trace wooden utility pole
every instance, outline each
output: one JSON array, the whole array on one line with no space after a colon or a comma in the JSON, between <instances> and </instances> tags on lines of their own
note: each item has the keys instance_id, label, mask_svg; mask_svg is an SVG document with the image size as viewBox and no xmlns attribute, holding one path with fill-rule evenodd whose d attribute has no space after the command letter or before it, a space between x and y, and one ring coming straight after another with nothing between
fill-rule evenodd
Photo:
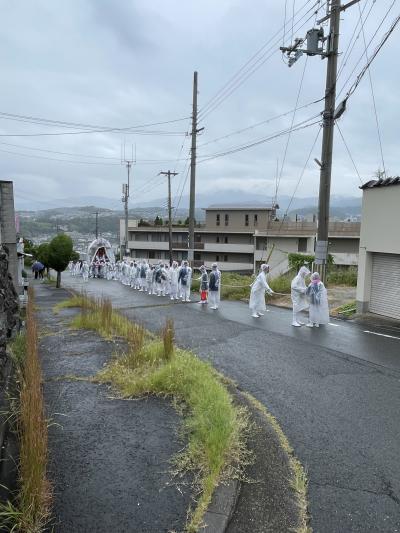
<instances>
[{"instance_id":1,"label":"wooden utility pole","mask_svg":"<svg viewBox=\"0 0 400 533\"><path fill-rule=\"evenodd\" d=\"M331 0L330 11L330 33L328 38L327 61L326 90L325 88L325 106L323 114L323 134L320 173L319 203L318 216L318 225L315 261L322 280L326 281L326 270L328 259L328 242L330 199L333 145L335 118L336 84L337 74L337 64L339 41L339 35L341 4L341 0Z\"/></svg>"},{"instance_id":2,"label":"wooden utility pole","mask_svg":"<svg viewBox=\"0 0 400 533\"><path fill-rule=\"evenodd\" d=\"M124 250L120 249L120 259L122 260L125 254L128 253L128 229L129 211L129 207L128 203L129 201L130 179L130 171L132 164L132 160L125 160L127 171L127 184L123 184L122 189L122 201L124 205L125 232L124 241Z\"/></svg>"},{"instance_id":3,"label":"wooden utility pole","mask_svg":"<svg viewBox=\"0 0 400 533\"><path fill-rule=\"evenodd\" d=\"M194 259L194 238L195 216L195 191L196 169L196 145L198 129L197 128L197 105L198 83L198 74L195 70L193 81L193 95L192 118L192 130L191 134L192 138L191 147L191 160L190 183L189 219L189 235L188 258L191 263Z\"/></svg>"},{"instance_id":4,"label":"wooden utility pole","mask_svg":"<svg viewBox=\"0 0 400 533\"><path fill-rule=\"evenodd\" d=\"M337 64L339 40L340 16L341 12L358 3L361 0L351 0L346 4L342 5L340 0L328 0L328 14L317 21L317 26L330 19L329 37L325 38L322 27L309 30L305 38L296 38L293 44L288 47L281 47L282 52L287 53L289 67L296 63L303 54L314 56L318 55L327 58L327 66L325 96L325 104L323 114L323 133L321 162L315 159L320 168L320 180L317 239L315 254L315 261L322 280L326 281L326 270L328 258L329 213L334 129L335 121L345 110L345 105L340 105L336 110L336 96ZM307 41L306 49L300 48Z\"/></svg>"},{"instance_id":5,"label":"wooden utility pole","mask_svg":"<svg viewBox=\"0 0 400 533\"><path fill-rule=\"evenodd\" d=\"M98 217L99 213L97 212L94 213L95 217L95 231L96 239L98 239Z\"/></svg>"},{"instance_id":6,"label":"wooden utility pole","mask_svg":"<svg viewBox=\"0 0 400 533\"><path fill-rule=\"evenodd\" d=\"M168 182L168 215L169 237L169 255L170 267L172 264L173 259L172 240L172 207L171 184L171 176L175 176L179 173L175 172L171 172L170 170L167 171L163 171L158 174L167 176Z\"/></svg>"}]
</instances>

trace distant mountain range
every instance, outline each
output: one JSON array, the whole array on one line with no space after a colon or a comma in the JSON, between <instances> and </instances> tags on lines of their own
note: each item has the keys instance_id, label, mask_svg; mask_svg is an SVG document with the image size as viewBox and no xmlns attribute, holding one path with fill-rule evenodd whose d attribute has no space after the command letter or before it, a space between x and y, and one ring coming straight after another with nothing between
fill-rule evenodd
<instances>
[{"instance_id":1,"label":"distant mountain range","mask_svg":"<svg viewBox=\"0 0 400 533\"><path fill-rule=\"evenodd\" d=\"M58 208L61 214L64 208L74 208L99 209L117 211L122 211L122 203L120 199L97 196L85 196L77 198L65 198L40 202L23 199L16 197L16 210L21 211L41 211L50 210L55 213ZM197 194L196 199L196 208L201 209L217 203L226 204L249 204L270 206L272 202L271 197L266 196L262 197L258 194L236 190L232 190L212 194ZM296 198L292 199L289 195L282 195L277 198L281 214L288 209L290 213L305 208L309 210L316 209L319 201L316 197ZM352 214L358 214L361 210L361 197L356 197L333 195L331 199L331 206L355 210ZM166 201L164 197L144 202L135 202L134 192L129 206L133 210L153 211L157 209L165 209ZM189 197L184 195L178 203L178 199L173 199L173 206L177 208L179 203L179 210L187 210L189 206Z\"/></svg>"}]
</instances>

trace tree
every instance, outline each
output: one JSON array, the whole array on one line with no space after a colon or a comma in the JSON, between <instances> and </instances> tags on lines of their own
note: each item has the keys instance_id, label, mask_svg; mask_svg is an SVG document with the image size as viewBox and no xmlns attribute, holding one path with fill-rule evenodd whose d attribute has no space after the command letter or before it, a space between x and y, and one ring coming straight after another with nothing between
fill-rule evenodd
<instances>
[{"instance_id":1,"label":"tree","mask_svg":"<svg viewBox=\"0 0 400 533\"><path fill-rule=\"evenodd\" d=\"M154 225L157 226L162 226L163 224L163 219L157 215L154 221Z\"/></svg>"},{"instance_id":2,"label":"tree","mask_svg":"<svg viewBox=\"0 0 400 533\"><path fill-rule=\"evenodd\" d=\"M47 268L49 268L49 243L43 243L36 247L35 258L40 262Z\"/></svg>"},{"instance_id":3,"label":"tree","mask_svg":"<svg viewBox=\"0 0 400 533\"><path fill-rule=\"evenodd\" d=\"M70 261L78 261L80 258L80 254L76 251L73 250L71 254Z\"/></svg>"},{"instance_id":4,"label":"tree","mask_svg":"<svg viewBox=\"0 0 400 533\"><path fill-rule=\"evenodd\" d=\"M73 250L73 246L72 239L68 236L64 234L60 234L53 238L49 245L48 254L49 266L57 271L57 276L56 287L60 289L61 283L61 274L67 267L72 255Z\"/></svg>"},{"instance_id":5,"label":"tree","mask_svg":"<svg viewBox=\"0 0 400 533\"><path fill-rule=\"evenodd\" d=\"M36 257L36 252L37 248L30 239L23 238L24 244L24 253L32 255L32 257L26 256L25 257L25 265L29 267L31 266L33 262L33 258Z\"/></svg>"}]
</instances>

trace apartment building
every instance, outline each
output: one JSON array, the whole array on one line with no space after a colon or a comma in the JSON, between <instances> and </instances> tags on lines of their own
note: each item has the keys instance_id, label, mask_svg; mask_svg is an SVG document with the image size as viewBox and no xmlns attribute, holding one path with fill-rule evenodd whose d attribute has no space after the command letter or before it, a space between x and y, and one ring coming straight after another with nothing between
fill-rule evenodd
<instances>
[{"instance_id":1,"label":"apartment building","mask_svg":"<svg viewBox=\"0 0 400 533\"><path fill-rule=\"evenodd\" d=\"M297 222L276 220L276 209L256 206L215 205L205 209L206 214L205 223L195 228L195 267L204 263L209 268L213 262L217 262L223 271L253 272L261 262L269 261L272 275L278 275L288 270L287 254L291 252L313 253L317 228L316 223L301 221ZM147 259L151 264L169 257L168 226L139 227L137 221L130 221L128 225L128 246L131 257ZM353 265L357 264L358 254L360 223L331 223L330 240L330 252L334 255L336 264ZM179 261L187 258L188 238L188 228L174 225L172 244L174 258ZM124 238L124 224L121 220L120 228L121 242Z\"/></svg>"}]
</instances>

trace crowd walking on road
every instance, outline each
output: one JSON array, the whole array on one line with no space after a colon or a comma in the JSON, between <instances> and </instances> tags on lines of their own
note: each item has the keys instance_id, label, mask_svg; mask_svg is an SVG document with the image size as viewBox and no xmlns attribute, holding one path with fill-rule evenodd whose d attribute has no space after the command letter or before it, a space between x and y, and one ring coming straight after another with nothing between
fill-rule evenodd
<instances>
[{"instance_id":1,"label":"crowd walking on road","mask_svg":"<svg viewBox=\"0 0 400 533\"><path fill-rule=\"evenodd\" d=\"M105 279L109 281L117 281L135 290L159 297L169 297L171 301L190 302L193 277L193 271L187 260L183 260L180 265L174 260L171 265L160 261L155 265L150 264L145 260L140 261L127 259L113 263L109 261L95 258L90 265L85 261L70 262L69 269L71 276L82 276L84 282L88 282L89 277ZM291 282L291 297L293 308L293 315L292 326L299 327L305 325L309 327L317 327L329 323L329 312L327 291L317 272L312 274L306 266L302 266ZM200 276L195 280L199 282L200 299L198 303L202 305L209 304L210 309L217 310L220 302L221 286L221 273L218 267L217 263L213 263L210 273L204 264L199 268ZM266 296L275 294L268 283L269 264L262 264L259 273L250 287L250 293L249 306L252 317L258 319L266 313ZM308 323L303 322L301 318L303 312L309 311Z\"/></svg>"}]
</instances>

